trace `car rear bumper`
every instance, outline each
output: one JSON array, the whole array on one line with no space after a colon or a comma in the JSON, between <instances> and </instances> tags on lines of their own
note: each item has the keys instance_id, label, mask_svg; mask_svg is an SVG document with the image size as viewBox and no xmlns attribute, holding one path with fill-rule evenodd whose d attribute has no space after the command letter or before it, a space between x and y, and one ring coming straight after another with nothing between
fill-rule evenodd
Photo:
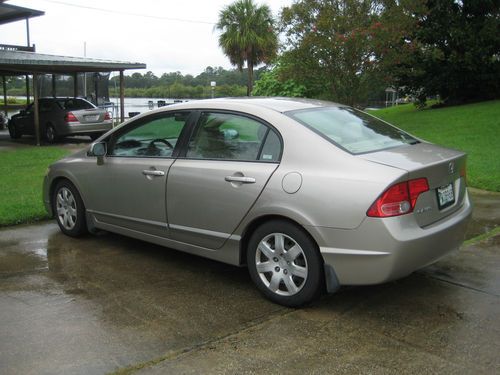
<instances>
[{"instance_id":1,"label":"car rear bumper","mask_svg":"<svg viewBox=\"0 0 500 375\"><path fill-rule=\"evenodd\" d=\"M63 136L80 134L101 133L107 132L112 129L112 124L111 120L108 122L102 123L96 123L82 124L80 123L72 125L70 124L65 125L61 131L61 135Z\"/></svg>"},{"instance_id":2,"label":"car rear bumper","mask_svg":"<svg viewBox=\"0 0 500 375\"><path fill-rule=\"evenodd\" d=\"M365 285L381 283L403 277L415 271L435 262L447 254L459 248L463 241L467 224L471 216L472 207L467 193L460 209L449 216L429 226L422 228L417 225L412 214L383 219L367 217L359 227L353 230L344 230L329 228L308 227L320 246L320 251L324 259L325 264L332 267L341 285Z\"/></svg>"}]
</instances>

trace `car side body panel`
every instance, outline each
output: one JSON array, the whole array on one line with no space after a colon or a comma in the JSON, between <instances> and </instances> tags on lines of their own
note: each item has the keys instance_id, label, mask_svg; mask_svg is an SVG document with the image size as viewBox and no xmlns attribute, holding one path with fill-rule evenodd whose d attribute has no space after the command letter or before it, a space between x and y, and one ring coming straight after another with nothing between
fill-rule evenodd
<instances>
[{"instance_id":1,"label":"car side body panel","mask_svg":"<svg viewBox=\"0 0 500 375\"><path fill-rule=\"evenodd\" d=\"M168 223L171 233L171 239L213 249L220 248L231 235L260 195L271 175L278 166L274 163L267 163L235 161L196 160L184 159L177 159L170 170L167 185L167 201Z\"/></svg>"}]
</instances>

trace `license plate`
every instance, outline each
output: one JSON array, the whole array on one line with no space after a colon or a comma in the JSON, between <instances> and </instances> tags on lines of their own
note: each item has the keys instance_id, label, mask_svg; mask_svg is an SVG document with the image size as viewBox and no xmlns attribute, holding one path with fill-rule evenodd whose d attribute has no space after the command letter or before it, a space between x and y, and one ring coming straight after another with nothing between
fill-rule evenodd
<instances>
[{"instance_id":1,"label":"license plate","mask_svg":"<svg viewBox=\"0 0 500 375\"><path fill-rule=\"evenodd\" d=\"M85 120L90 122L97 121L99 119L99 115L86 115L85 117L84 115Z\"/></svg>"},{"instance_id":2,"label":"license plate","mask_svg":"<svg viewBox=\"0 0 500 375\"><path fill-rule=\"evenodd\" d=\"M442 209L451 205L455 202L453 187L452 183L449 184L441 187L440 186L437 190L438 202L439 209Z\"/></svg>"}]
</instances>

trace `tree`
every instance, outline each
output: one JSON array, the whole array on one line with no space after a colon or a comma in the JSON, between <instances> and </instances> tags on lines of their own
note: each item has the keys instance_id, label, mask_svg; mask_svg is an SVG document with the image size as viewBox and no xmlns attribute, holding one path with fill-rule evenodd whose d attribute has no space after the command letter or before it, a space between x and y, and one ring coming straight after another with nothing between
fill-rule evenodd
<instances>
[{"instance_id":1,"label":"tree","mask_svg":"<svg viewBox=\"0 0 500 375\"><path fill-rule=\"evenodd\" d=\"M256 81L253 94L257 96L270 96L293 97L304 97L306 93L306 87L292 79L283 79L280 75L281 69L279 63L271 69L261 74L259 80Z\"/></svg>"},{"instance_id":2,"label":"tree","mask_svg":"<svg viewBox=\"0 0 500 375\"><path fill-rule=\"evenodd\" d=\"M292 6L283 9L281 22L286 36L287 48L282 57L285 67L284 75L307 87L307 96L333 100L352 105L363 103L367 99L369 89L377 72L375 56L371 37L372 25L379 21L375 1L365 0L303 0L295 2Z\"/></svg>"},{"instance_id":3,"label":"tree","mask_svg":"<svg viewBox=\"0 0 500 375\"><path fill-rule=\"evenodd\" d=\"M278 43L277 35L273 26L273 19L269 7L265 5L258 6L251 0L237 0L237 1L223 8L219 14L219 19L215 27L221 33L219 37L219 44L223 51L229 58L231 64L236 65L241 72L245 63L248 71L247 91L247 95L251 95L253 87L254 66L269 62L276 54Z\"/></svg>"},{"instance_id":4,"label":"tree","mask_svg":"<svg viewBox=\"0 0 500 375\"><path fill-rule=\"evenodd\" d=\"M410 58L394 66L398 83L422 102L429 96L438 94L446 104L458 104L463 102L496 98L500 97L500 17L498 0L464 0L460 1L448 0L427 0L425 9L420 12L414 12L413 17L418 21L418 25L409 37L408 44L411 48Z\"/></svg>"}]
</instances>

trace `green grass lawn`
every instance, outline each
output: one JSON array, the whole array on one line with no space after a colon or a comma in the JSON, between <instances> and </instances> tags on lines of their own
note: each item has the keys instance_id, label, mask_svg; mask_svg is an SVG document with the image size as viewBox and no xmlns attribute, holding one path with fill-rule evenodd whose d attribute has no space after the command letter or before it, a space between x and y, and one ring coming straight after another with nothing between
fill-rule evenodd
<instances>
[{"instance_id":1,"label":"green grass lawn","mask_svg":"<svg viewBox=\"0 0 500 375\"><path fill-rule=\"evenodd\" d=\"M433 109L428 108L419 110L410 104L385 109L369 111L370 113L385 120L418 137L430 142L464 151L468 153L467 170L467 180L469 186L492 191L500 192L500 100L465 105Z\"/></svg>"},{"instance_id":2,"label":"green grass lawn","mask_svg":"<svg viewBox=\"0 0 500 375\"><path fill-rule=\"evenodd\" d=\"M2 161L0 165L0 226L32 222L47 218L47 214L42 201L42 189L43 177L49 164L61 158L69 153L69 151L61 148L51 147L36 147L0 152L0 160Z\"/></svg>"}]
</instances>

